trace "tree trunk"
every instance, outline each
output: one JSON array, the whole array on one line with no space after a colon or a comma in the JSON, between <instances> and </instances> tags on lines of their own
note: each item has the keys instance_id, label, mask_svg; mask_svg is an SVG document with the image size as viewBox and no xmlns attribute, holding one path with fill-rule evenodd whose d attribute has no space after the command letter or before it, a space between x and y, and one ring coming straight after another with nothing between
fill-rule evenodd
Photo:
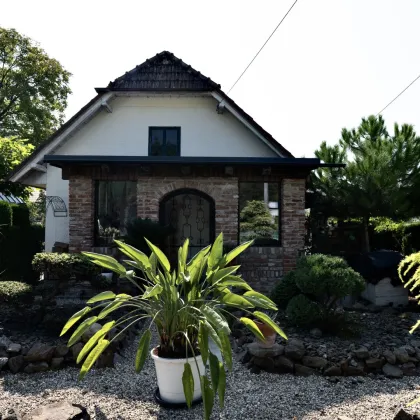
<instances>
[{"instance_id":1,"label":"tree trunk","mask_svg":"<svg viewBox=\"0 0 420 420\"><path fill-rule=\"evenodd\" d=\"M369 230L369 223L370 217L368 216L364 216L366 217L363 217L364 238L365 244L365 252L370 252Z\"/></svg>"}]
</instances>

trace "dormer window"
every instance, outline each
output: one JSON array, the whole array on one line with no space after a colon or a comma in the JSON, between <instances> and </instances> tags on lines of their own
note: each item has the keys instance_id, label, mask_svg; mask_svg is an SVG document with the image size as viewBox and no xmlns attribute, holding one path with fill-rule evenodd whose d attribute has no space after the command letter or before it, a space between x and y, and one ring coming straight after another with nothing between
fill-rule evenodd
<instances>
[{"instance_id":1,"label":"dormer window","mask_svg":"<svg viewBox=\"0 0 420 420\"><path fill-rule=\"evenodd\" d=\"M149 156L180 156L180 127L149 127Z\"/></svg>"}]
</instances>

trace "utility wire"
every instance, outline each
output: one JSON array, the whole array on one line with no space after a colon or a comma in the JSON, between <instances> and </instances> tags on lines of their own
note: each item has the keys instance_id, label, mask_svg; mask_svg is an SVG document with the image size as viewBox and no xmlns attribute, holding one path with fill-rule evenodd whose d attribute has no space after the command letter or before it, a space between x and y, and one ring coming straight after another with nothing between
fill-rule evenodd
<instances>
[{"instance_id":1,"label":"utility wire","mask_svg":"<svg viewBox=\"0 0 420 420\"><path fill-rule=\"evenodd\" d=\"M296 4L298 0L295 0L291 7L289 9L275 28L268 38L264 43L257 53L250 62L235 82L232 86L227 93L228 94L229 94L246 72L263 49L268 42L288 15Z\"/></svg>"},{"instance_id":2,"label":"utility wire","mask_svg":"<svg viewBox=\"0 0 420 420\"><path fill-rule=\"evenodd\" d=\"M395 101L408 89L420 78L420 75L419 75L403 90L393 99L380 111L375 115L378 116L386 109Z\"/></svg>"}]
</instances>

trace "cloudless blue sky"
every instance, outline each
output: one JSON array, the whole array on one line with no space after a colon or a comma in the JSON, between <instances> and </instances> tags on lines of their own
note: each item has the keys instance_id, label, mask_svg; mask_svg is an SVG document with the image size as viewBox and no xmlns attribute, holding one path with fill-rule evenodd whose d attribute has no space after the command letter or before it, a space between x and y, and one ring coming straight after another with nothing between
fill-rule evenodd
<instances>
[{"instance_id":1,"label":"cloudless blue sky","mask_svg":"<svg viewBox=\"0 0 420 420\"><path fill-rule=\"evenodd\" d=\"M420 73L419 34L420 0L300 0L260 55L230 95L242 107L260 124L296 156L311 156L322 140L335 144L342 128L356 126L362 117L379 111ZM0 26L12 27L39 42L49 55L57 59L72 73L71 86L73 93L65 117L69 118L95 95L93 87L101 87L160 51L168 50L221 85L227 91L291 5L294 0L248 0L178 1L156 0L152 2L121 0L117 1L77 0L66 2L47 0L16 0L1 3ZM420 80L383 113L390 129L394 122L414 124L420 135Z\"/></svg>"}]
</instances>

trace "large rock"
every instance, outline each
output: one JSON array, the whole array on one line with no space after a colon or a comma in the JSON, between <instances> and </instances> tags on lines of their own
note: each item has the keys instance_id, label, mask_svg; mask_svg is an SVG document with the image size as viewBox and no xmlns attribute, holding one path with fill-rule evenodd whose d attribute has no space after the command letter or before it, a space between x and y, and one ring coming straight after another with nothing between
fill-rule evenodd
<instances>
[{"instance_id":1,"label":"large rock","mask_svg":"<svg viewBox=\"0 0 420 420\"><path fill-rule=\"evenodd\" d=\"M252 343L248 345L248 350L251 355L257 357L276 357L284 354L284 346L279 344L275 343L272 348L265 348L261 347L258 343Z\"/></svg>"},{"instance_id":2,"label":"large rock","mask_svg":"<svg viewBox=\"0 0 420 420\"><path fill-rule=\"evenodd\" d=\"M366 374L361 366L348 366L346 370L345 371L345 376L365 376Z\"/></svg>"},{"instance_id":3,"label":"large rock","mask_svg":"<svg viewBox=\"0 0 420 420\"><path fill-rule=\"evenodd\" d=\"M383 355L388 363L392 364L393 366L396 362L396 357L394 353L391 350L387 349L383 352Z\"/></svg>"},{"instance_id":4,"label":"large rock","mask_svg":"<svg viewBox=\"0 0 420 420\"><path fill-rule=\"evenodd\" d=\"M0 336L0 350L7 350L7 349L11 343L11 342L5 335L1 335L3 336Z\"/></svg>"},{"instance_id":5,"label":"large rock","mask_svg":"<svg viewBox=\"0 0 420 420\"><path fill-rule=\"evenodd\" d=\"M411 340L410 343L412 347L416 348L420 348L420 340L416 339L415 340Z\"/></svg>"},{"instance_id":6,"label":"large rock","mask_svg":"<svg viewBox=\"0 0 420 420\"><path fill-rule=\"evenodd\" d=\"M41 361L49 362L52 358L55 350L54 346L47 345L40 343L35 343L28 352L26 356L23 357L25 357L25 361L30 362L43 362Z\"/></svg>"},{"instance_id":7,"label":"large rock","mask_svg":"<svg viewBox=\"0 0 420 420\"><path fill-rule=\"evenodd\" d=\"M327 376L341 376L342 372L340 366L331 366L324 371L324 375Z\"/></svg>"},{"instance_id":8,"label":"large rock","mask_svg":"<svg viewBox=\"0 0 420 420\"><path fill-rule=\"evenodd\" d=\"M51 369L59 369L62 365L64 361L64 357L55 357L57 358L52 358L51 363Z\"/></svg>"},{"instance_id":9,"label":"large rock","mask_svg":"<svg viewBox=\"0 0 420 420\"><path fill-rule=\"evenodd\" d=\"M37 363L29 363L24 369L24 373L30 374L33 373L44 372L48 370L49 370L49 366L47 362L39 362Z\"/></svg>"},{"instance_id":10,"label":"large rock","mask_svg":"<svg viewBox=\"0 0 420 420\"><path fill-rule=\"evenodd\" d=\"M274 364L277 369L281 372L286 373L293 373L294 367L294 363L288 358L284 356L279 356L274 360Z\"/></svg>"},{"instance_id":11,"label":"large rock","mask_svg":"<svg viewBox=\"0 0 420 420\"><path fill-rule=\"evenodd\" d=\"M314 375L319 373L316 370L306 366L298 364L295 364L295 374L298 376L309 376Z\"/></svg>"},{"instance_id":12,"label":"large rock","mask_svg":"<svg viewBox=\"0 0 420 420\"><path fill-rule=\"evenodd\" d=\"M396 413L394 417L393 416L393 420L420 420L420 417L414 414L415 415L410 414L407 412L402 408L400 408Z\"/></svg>"},{"instance_id":13,"label":"large rock","mask_svg":"<svg viewBox=\"0 0 420 420\"><path fill-rule=\"evenodd\" d=\"M76 360L79 354L83 348L84 347L83 343L79 343L81 342L77 343L71 347L71 352L74 360Z\"/></svg>"},{"instance_id":14,"label":"large rock","mask_svg":"<svg viewBox=\"0 0 420 420\"><path fill-rule=\"evenodd\" d=\"M9 359L6 357L0 357L0 371L1 371L3 367L7 365Z\"/></svg>"},{"instance_id":15,"label":"large rock","mask_svg":"<svg viewBox=\"0 0 420 420\"><path fill-rule=\"evenodd\" d=\"M409 355L405 347L400 347L395 350L394 351L394 355L395 355L398 362L401 363L405 363L409 361Z\"/></svg>"},{"instance_id":16,"label":"large rock","mask_svg":"<svg viewBox=\"0 0 420 420\"><path fill-rule=\"evenodd\" d=\"M8 366L10 370L12 373L16 373L20 371L23 366L24 362L24 356L20 355L19 355L17 356L16 356L9 358L8 362Z\"/></svg>"},{"instance_id":17,"label":"large rock","mask_svg":"<svg viewBox=\"0 0 420 420\"><path fill-rule=\"evenodd\" d=\"M383 366L382 370L385 375L390 378L402 378L403 376L403 371L397 366L396 366L388 363Z\"/></svg>"},{"instance_id":18,"label":"large rock","mask_svg":"<svg viewBox=\"0 0 420 420\"><path fill-rule=\"evenodd\" d=\"M294 360L300 361L305 354L305 348L304 343L300 340L294 339L289 339L285 348L285 355L290 358Z\"/></svg>"},{"instance_id":19,"label":"large rock","mask_svg":"<svg viewBox=\"0 0 420 420\"><path fill-rule=\"evenodd\" d=\"M17 354L21 352L22 346L20 344L16 343L10 343L7 349L7 352L10 354Z\"/></svg>"},{"instance_id":20,"label":"large rock","mask_svg":"<svg viewBox=\"0 0 420 420\"><path fill-rule=\"evenodd\" d=\"M93 323L88 329L81 337L82 341L86 343L95 333L101 330L102 326L102 325L98 323Z\"/></svg>"},{"instance_id":21,"label":"large rock","mask_svg":"<svg viewBox=\"0 0 420 420\"><path fill-rule=\"evenodd\" d=\"M365 361L365 362L368 369L381 369L383 365L383 361L381 359L377 358L370 358Z\"/></svg>"},{"instance_id":22,"label":"large rock","mask_svg":"<svg viewBox=\"0 0 420 420\"><path fill-rule=\"evenodd\" d=\"M412 362L408 362L401 365L401 369L406 376L415 376L417 372L416 371L416 367L414 363Z\"/></svg>"},{"instance_id":23,"label":"large rock","mask_svg":"<svg viewBox=\"0 0 420 420\"><path fill-rule=\"evenodd\" d=\"M303 365L312 368L316 369L320 369L324 368L327 364L327 360L321 357L313 356L303 356L302 361Z\"/></svg>"},{"instance_id":24,"label":"large rock","mask_svg":"<svg viewBox=\"0 0 420 420\"><path fill-rule=\"evenodd\" d=\"M417 353L416 352L415 348L409 345L405 345L404 348L407 352L409 356L413 356Z\"/></svg>"},{"instance_id":25,"label":"large rock","mask_svg":"<svg viewBox=\"0 0 420 420\"><path fill-rule=\"evenodd\" d=\"M66 401L61 401L37 408L29 413L22 416L22 420L71 420L82 419L87 420L91 418L86 411L84 407L73 405Z\"/></svg>"},{"instance_id":26,"label":"large rock","mask_svg":"<svg viewBox=\"0 0 420 420\"><path fill-rule=\"evenodd\" d=\"M274 368L274 361L272 358L268 357L262 357L264 358L258 357L254 357L253 361L254 365L258 366L260 368L268 371L272 371Z\"/></svg>"},{"instance_id":27,"label":"large rock","mask_svg":"<svg viewBox=\"0 0 420 420\"><path fill-rule=\"evenodd\" d=\"M361 347L353 352L355 357L361 360L368 359L370 355L368 350L367 348L362 346L363 347Z\"/></svg>"},{"instance_id":28,"label":"large rock","mask_svg":"<svg viewBox=\"0 0 420 420\"><path fill-rule=\"evenodd\" d=\"M70 349L66 346L68 345L58 345L55 349L54 353L54 357L58 358L63 357L64 357L68 354L69 350Z\"/></svg>"}]
</instances>

